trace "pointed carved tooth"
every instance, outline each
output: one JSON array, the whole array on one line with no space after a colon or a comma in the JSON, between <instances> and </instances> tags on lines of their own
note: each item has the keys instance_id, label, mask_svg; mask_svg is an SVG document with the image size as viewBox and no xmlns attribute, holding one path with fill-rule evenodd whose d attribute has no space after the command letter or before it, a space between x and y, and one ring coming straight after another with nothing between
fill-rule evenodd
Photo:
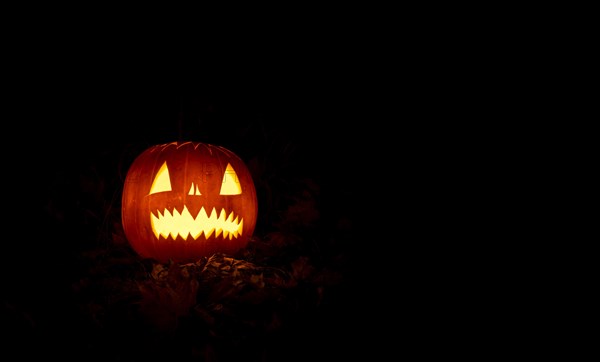
<instances>
[{"instance_id":1,"label":"pointed carved tooth","mask_svg":"<svg viewBox=\"0 0 600 362\"><path fill-rule=\"evenodd\" d=\"M211 228L207 233L205 230L205 237L208 238L210 237L215 230L215 228Z\"/></svg>"},{"instance_id":2,"label":"pointed carved tooth","mask_svg":"<svg viewBox=\"0 0 600 362\"><path fill-rule=\"evenodd\" d=\"M196 218L196 220L201 220L203 221L209 218L204 207L202 207L199 212Z\"/></svg>"},{"instance_id":3,"label":"pointed carved tooth","mask_svg":"<svg viewBox=\"0 0 600 362\"><path fill-rule=\"evenodd\" d=\"M159 238L159 234L158 229L156 225L158 224L158 218L153 214L151 214L151 223L152 229L154 234L157 239Z\"/></svg>"},{"instance_id":4,"label":"pointed carved tooth","mask_svg":"<svg viewBox=\"0 0 600 362\"><path fill-rule=\"evenodd\" d=\"M211 212L210 219L213 220L217 220L218 216L215 208L213 207L212 211Z\"/></svg>"}]
</instances>

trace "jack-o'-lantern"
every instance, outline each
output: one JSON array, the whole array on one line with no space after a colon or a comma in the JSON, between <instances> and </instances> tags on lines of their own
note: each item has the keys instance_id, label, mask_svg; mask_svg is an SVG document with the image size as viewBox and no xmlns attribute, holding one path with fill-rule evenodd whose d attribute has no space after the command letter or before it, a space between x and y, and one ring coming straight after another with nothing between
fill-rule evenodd
<instances>
[{"instance_id":1,"label":"jack-o'-lantern","mask_svg":"<svg viewBox=\"0 0 600 362\"><path fill-rule=\"evenodd\" d=\"M255 228L258 210L256 192L252 177L244 162L233 152L223 147L199 142L174 142L149 147L135 159L127 172L122 192L122 222L125 235L133 249L142 257L153 258L161 262L194 262L201 258L219 252L231 254L246 246Z\"/></svg>"}]
</instances>

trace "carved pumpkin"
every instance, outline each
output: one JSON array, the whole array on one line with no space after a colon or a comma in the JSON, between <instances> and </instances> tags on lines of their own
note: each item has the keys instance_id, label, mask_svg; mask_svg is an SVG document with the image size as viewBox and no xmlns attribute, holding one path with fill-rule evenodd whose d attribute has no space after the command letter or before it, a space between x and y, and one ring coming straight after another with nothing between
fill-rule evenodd
<instances>
[{"instance_id":1,"label":"carved pumpkin","mask_svg":"<svg viewBox=\"0 0 600 362\"><path fill-rule=\"evenodd\" d=\"M126 238L134 250L142 257L153 258L159 261L192 262L218 252L232 254L246 246L255 228L258 210L255 187L251 175L244 162L230 150L219 146L195 142L173 143L156 145L147 149L136 158L127 172L122 193L122 222Z\"/></svg>"}]
</instances>

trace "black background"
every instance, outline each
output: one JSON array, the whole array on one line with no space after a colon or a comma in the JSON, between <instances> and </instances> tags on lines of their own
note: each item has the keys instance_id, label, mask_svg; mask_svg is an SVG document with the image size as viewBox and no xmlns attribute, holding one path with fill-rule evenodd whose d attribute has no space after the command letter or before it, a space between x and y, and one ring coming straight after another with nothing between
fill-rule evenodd
<instances>
[{"instance_id":1,"label":"black background","mask_svg":"<svg viewBox=\"0 0 600 362\"><path fill-rule=\"evenodd\" d=\"M52 42L53 36L41 34L25 53L16 54L6 75L9 79L4 120L10 127L10 138L5 149L5 180L10 187L8 225L17 225L5 246L2 274L5 332L13 336L7 344L14 353L36 354L45 349L50 354L81 354L85 347L68 347L69 337L79 344L96 337L88 330L77 331L77 304L72 295L72 283L80 277L80 254L97 247L111 230L105 221L119 212L120 192L127 168L138 154L151 145L183 139L226 146L248 162L259 160L276 199L287 200L305 179L318 186L323 238L343 220L353 235L343 247L351 265L335 300L321 316L312 315L310 324L293 326L300 330L291 334L277 350L290 350L288 358L373 354L372 340L381 345L378 318L396 313L391 309L380 310L397 286L387 284L378 290L382 280L388 280L389 260L379 263L396 236L394 232L382 239L370 222L391 206L389 197L371 189L374 182L394 182L394 165L379 161L395 153L394 145L375 138L390 133L396 121L382 118L381 106L395 96L380 94L376 61L361 65L352 46L340 54L326 39L311 47L265 45L257 49L253 41L236 47L225 42L217 49L198 50L201 44L160 42L142 45L122 39L117 43L88 39L72 42ZM260 205L256 236L263 236L271 232L285 202ZM266 197L259 185L259 203Z\"/></svg>"},{"instance_id":2,"label":"black background","mask_svg":"<svg viewBox=\"0 0 600 362\"><path fill-rule=\"evenodd\" d=\"M78 329L78 303L72 297L72 282L80 278L80 256L106 239L105 209L118 214L119 192L129 163L148 146L180 139L219 144L232 150L246 161L261 160L281 200L289 199L287 186L309 178L320 186L321 231L332 232L342 219L352 232L342 249L349 261L344 281L328 307L297 325L273 347L284 360L386 359L417 355L455 356L512 354L516 347L531 347L530 340L555 332L556 325L537 298L529 298L547 271L534 265L542 248L530 246L541 229L553 231L557 226L534 228L525 236L516 226L528 227L538 208L555 202L546 180L531 176L547 166L556 174L556 161L575 165L564 151L562 123L547 124L565 102L547 103L556 97L553 72L546 72L549 56L532 55L531 45L545 36L538 26L523 31L511 21L512 34L505 34L507 16L501 11L470 12L460 8L394 9L257 9L262 16L202 10L154 17L137 10L56 8L50 9L30 8L19 15L8 12L2 45L2 131L3 223L0 287L3 341L0 346L6 356L98 358L81 352L105 336ZM270 232L281 208L261 202L256 233L260 238ZM130 359L147 359L150 349ZM107 352L119 352L117 346L107 346ZM526 271L536 269L533 279Z\"/></svg>"},{"instance_id":3,"label":"black background","mask_svg":"<svg viewBox=\"0 0 600 362\"><path fill-rule=\"evenodd\" d=\"M464 303L460 277L471 273L460 261L467 258L463 214L478 213L478 205L464 201L488 176L479 172L480 161L490 162L481 152L494 133L481 118L497 120L497 108L484 108L492 95L477 90L489 79L476 70L470 79L461 61L460 36L417 22L350 16L336 11L298 21L283 16L270 25L230 28L225 24L206 26L207 12L197 19L176 21L174 27L148 19L149 24L134 26L135 17L101 21L82 16L44 26L24 26L6 42L3 78L4 172L5 202L2 270L4 335L11 335L9 352L85 358L85 342L108 337L77 329L80 305L72 296L72 286L87 265L79 265L83 253L110 245L111 221L118 220L121 187L129 164L148 146L179 140L218 144L235 152L251 166L262 166L258 179L259 215L255 233L259 239L274 230L287 204L309 181L318 188L319 225L314 237L319 240L345 240L339 247L346 260L343 279L325 308L290 326L273 349L284 360L328 360L351 357L378 360L415 353L434 354L468 346L476 329L459 331L457 321L485 300L484 295ZM119 357L118 346L108 346L107 351ZM150 350L140 351L140 358L147 358ZM464 121L475 117L474 126ZM478 234L479 224L469 232Z\"/></svg>"}]
</instances>

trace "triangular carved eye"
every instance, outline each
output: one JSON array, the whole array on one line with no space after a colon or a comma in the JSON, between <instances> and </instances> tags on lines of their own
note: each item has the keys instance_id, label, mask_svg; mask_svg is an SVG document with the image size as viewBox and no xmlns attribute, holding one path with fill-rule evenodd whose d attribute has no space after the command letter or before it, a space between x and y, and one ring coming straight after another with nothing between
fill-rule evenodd
<instances>
[{"instance_id":1,"label":"triangular carved eye","mask_svg":"<svg viewBox=\"0 0 600 362\"><path fill-rule=\"evenodd\" d=\"M242 193L241 186L236 173L232 166L228 162L226 169L224 173L223 180L220 192L220 195L238 195Z\"/></svg>"},{"instance_id":2,"label":"triangular carved eye","mask_svg":"<svg viewBox=\"0 0 600 362\"><path fill-rule=\"evenodd\" d=\"M169 173L166 161L165 161L157 173L152 184L149 195L160 192L172 191Z\"/></svg>"}]
</instances>

